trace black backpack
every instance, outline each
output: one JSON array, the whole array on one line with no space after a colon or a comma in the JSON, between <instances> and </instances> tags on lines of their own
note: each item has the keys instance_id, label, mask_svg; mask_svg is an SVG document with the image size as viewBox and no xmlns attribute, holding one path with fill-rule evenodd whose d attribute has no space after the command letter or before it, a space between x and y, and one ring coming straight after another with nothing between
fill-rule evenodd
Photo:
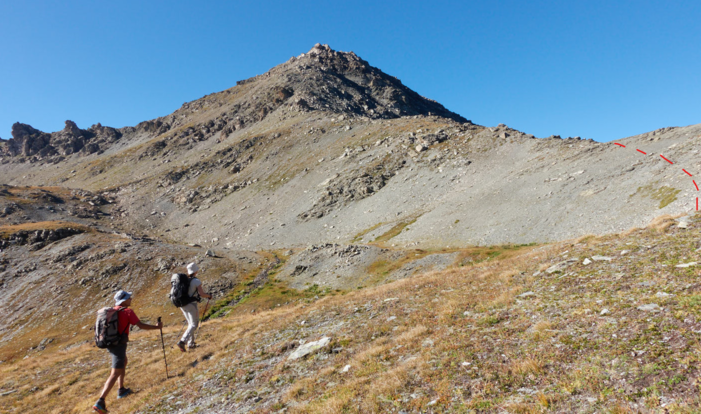
<instances>
[{"instance_id":1,"label":"black backpack","mask_svg":"<svg viewBox=\"0 0 701 414\"><path fill-rule=\"evenodd\" d=\"M98 348L106 348L117 345L126 343L128 332L128 323L127 326L127 330L121 333L118 330L118 314L126 308L115 309L111 307L101 308L97 313L97 318L95 328L95 343Z\"/></svg>"},{"instance_id":2,"label":"black backpack","mask_svg":"<svg viewBox=\"0 0 701 414\"><path fill-rule=\"evenodd\" d=\"M197 299L188 295L190 284L190 278L186 274L178 273L174 275L177 276L177 280L171 280L171 284L172 286L170 296L172 303L177 307L181 307L196 301Z\"/></svg>"}]
</instances>

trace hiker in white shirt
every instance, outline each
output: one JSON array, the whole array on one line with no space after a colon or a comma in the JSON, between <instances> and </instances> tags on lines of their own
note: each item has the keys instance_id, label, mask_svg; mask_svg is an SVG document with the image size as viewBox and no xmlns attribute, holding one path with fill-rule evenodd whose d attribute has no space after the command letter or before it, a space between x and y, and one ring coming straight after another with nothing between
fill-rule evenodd
<instances>
[{"instance_id":1,"label":"hiker in white shirt","mask_svg":"<svg viewBox=\"0 0 701 414\"><path fill-rule=\"evenodd\" d=\"M190 279L188 294L191 298L196 298L197 300L187 304L180 308L184 315L188 323L188 327L180 341L177 344L180 350L184 352L186 351L185 344L189 348L194 348L196 345L194 335L199 323L199 314L197 304L200 298L212 299L212 296L204 292L201 281L196 276L199 270L198 264L194 263L187 264L187 272Z\"/></svg>"}]
</instances>

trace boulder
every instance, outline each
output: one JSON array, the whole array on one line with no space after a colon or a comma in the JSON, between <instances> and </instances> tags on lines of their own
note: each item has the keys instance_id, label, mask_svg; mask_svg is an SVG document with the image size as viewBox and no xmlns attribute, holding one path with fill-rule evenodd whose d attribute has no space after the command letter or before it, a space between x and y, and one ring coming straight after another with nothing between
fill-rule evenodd
<instances>
[{"instance_id":1,"label":"boulder","mask_svg":"<svg viewBox=\"0 0 701 414\"><path fill-rule=\"evenodd\" d=\"M309 342L299 347L293 352L292 352L288 358L289 361L298 359L306 356L310 354L314 353L327 346L332 340L328 337L324 337L317 341Z\"/></svg>"}]
</instances>

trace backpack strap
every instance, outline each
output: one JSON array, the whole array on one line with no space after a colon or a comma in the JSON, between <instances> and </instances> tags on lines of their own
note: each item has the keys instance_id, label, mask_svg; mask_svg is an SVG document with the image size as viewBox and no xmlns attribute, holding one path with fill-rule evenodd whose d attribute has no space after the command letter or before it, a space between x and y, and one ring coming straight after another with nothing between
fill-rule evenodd
<instances>
[{"instance_id":1,"label":"backpack strap","mask_svg":"<svg viewBox=\"0 0 701 414\"><path fill-rule=\"evenodd\" d=\"M119 335L123 335L128 332L129 328L129 322L127 321L126 327L124 331L125 332L119 333ZM117 309L118 317L118 322L119 320L119 313L127 309L128 308L123 307L119 307L119 309Z\"/></svg>"}]
</instances>

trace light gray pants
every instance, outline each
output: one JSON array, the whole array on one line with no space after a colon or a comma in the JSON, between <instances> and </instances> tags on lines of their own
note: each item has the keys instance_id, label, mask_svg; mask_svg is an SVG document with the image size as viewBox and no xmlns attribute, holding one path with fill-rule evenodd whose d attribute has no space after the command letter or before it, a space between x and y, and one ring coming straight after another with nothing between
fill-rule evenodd
<instances>
[{"instance_id":1,"label":"light gray pants","mask_svg":"<svg viewBox=\"0 0 701 414\"><path fill-rule=\"evenodd\" d=\"M194 344L194 334L198 326L199 322L199 315L198 311L197 302L192 302L180 308L184 315L188 323L188 327L180 341L189 345Z\"/></svg>"}]
</instances>

